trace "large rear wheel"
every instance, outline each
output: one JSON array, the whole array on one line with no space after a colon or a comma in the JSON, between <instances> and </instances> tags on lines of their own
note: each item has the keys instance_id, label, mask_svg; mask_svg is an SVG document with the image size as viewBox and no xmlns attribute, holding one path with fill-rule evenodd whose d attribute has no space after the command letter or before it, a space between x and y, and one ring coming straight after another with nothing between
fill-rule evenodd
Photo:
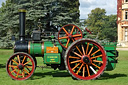
<instances>
[{"instance_id":1,"label":"large rear wheel","mask_svg":"<svg viewBox=\"0 0 128 85\"><path fill-rule=\"evenodd\" d=\"M65 61L66 67L69 72L74 78L82 80L89 80L98 78L103 72L105 70L107 62L107 58L104 50L98 43L92 40L85 39L82 39L78 40L72 43L66 51L65 56Z\"/></svg>"}]
</instances>

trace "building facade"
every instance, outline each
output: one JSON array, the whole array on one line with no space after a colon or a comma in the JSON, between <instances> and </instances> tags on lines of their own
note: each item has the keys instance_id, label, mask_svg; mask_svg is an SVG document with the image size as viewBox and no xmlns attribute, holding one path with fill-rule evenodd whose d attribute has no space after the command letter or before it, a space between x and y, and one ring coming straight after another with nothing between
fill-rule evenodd
<instances>
[{"instance_id":1,"label":"building facade","mask_svg":"<svg viewBox=\"0 0 128 85\"><path fill-rule=\"evenodd\" d=\"M117 18L118 32L118 42L119 44L118 45L122 47L128 47L128 0L117 0Z\"/></svg>"}]
</instances>

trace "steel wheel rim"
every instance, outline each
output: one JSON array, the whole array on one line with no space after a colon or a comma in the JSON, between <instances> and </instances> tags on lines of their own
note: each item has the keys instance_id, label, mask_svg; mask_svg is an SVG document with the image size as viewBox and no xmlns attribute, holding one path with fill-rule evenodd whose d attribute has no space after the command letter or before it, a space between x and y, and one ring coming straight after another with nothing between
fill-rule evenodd
<instances>
[{"instance_id":1,"label":"steel wheel rim","mask_svg":"<svg viewBox=\"0 0 128 85\"><path fill-rule=\"evenodd\" d=\"M79 39L81 39L84 36L82 35L82 31L79 29L79 27L77 27L76 25L73 25L73 24L69 24L62 27L61 29L59 30L59 32L58 32L58 40L62 47L64 47L64 48L68 48L69 45L69 43L71 43ZM61 40L62 40L61 38L67 39L67 42L65 43L65 45L62 42ZM71 26L71 28L67 30L71 30L71 31L67 31L66 27L70 27ZM63 32L66 34L61 37L60 35ZM77 30L78 32L76 34L73 34L74 31ZM68 37L66 38L66 37ZM65 31L64 31L65 30ZM65 37L65 38L64 37Z\"/></svg>"},{"instance_id":2,"label":"steel wheel rim","mask_svg":"<svg viewBox=\"0 0 128 85\"><path fill-rule=\"evenodd\" d=\"M9 58L6 65L6 70L8 74L12 79L17 80L25 80L31 77L34 72L35 68L35 63L32 57L29 55L25 53L19 52L21 53L16 53ZM24 56L24 59L19 61L21 62L20 63L16 61L16 58L19 54L19 58L21 54L22 55ZM12 63L10 66L10 64L12 61L16 63L12 65ZM25 63L25 58L27 58L27 60ZM11 67L13 66L17 66L15 68ZM28 67L29 70L27 70ZM17 63L19 64L16 64Z\"/></svg>"},{"instance_id":3,"label":"steel wheel rim","mask_svg":"<svg viewBox=\"0 0 128 85\"><path fill-rule=\"evenodd\" d=\"M72 50L76 45L78 46L77 42L76 42L71 46L68 48L68 52L66 52L66 57L65 55L66 61L66 63L67 69L73 77L78 78L76 79L87 80L95 79L97 78L102 74L106 67L107 60L105 52L103 48L97 43L91 40L80 39L82 40L77 40L79 41L78 43L88 42L95 45L96 46L101 50L99 52L103 53L102 54L102 61L95 60L95 62L104 62L99 65L101 66L98 66L97 63L94 63L94 59L90 59L92 60L91 62L93 63L89 64L85 63L84 61L84 64L81 58L76 60L71 60L73 61L70 60L74 57L70 58L69 59L69 55L71 57L72 55L70 53ZM72 66L71 62L74 63L74 61L76 62L75 65ZM90 57L94 57L96 56L92 56ZM78 58L80 57L78 56L77 56ZM98 58L97 56L96 60ZM96 67L97 64L98 67ZM81 48L82 49L82 45ZM82 51L84 50L80 50ZM88 70L89 68L89 72ZM93 72L92 70L93 68ZM90 49L91 51L91 48ZM79 54L80 56L80 53Z\"/></svg>"}]
</instances>

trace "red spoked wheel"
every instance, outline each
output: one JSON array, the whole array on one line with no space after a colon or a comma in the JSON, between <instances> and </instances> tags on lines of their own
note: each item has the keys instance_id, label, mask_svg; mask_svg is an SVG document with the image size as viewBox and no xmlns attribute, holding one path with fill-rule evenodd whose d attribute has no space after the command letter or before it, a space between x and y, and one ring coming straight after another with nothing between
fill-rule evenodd
<instances>
[{"instance_id":1,"label":"red spoked wheel","mask_svg":"<svg viewBox=\"0 0 128 85\"><path fill-rule=\"evenodd\" d=\"M17 52L19 53L16 53L9 58L6 65L6 69L8 74L12 79L17 80L25 80L29 78L33 75L35 68L35 64L34 60L29 54L21 52Z\"/></svg>"},{"instance_id":2,"label":"red spoked wheel","mask_svg":"<svg viewBox=\"0 0 128 85\"><path fill-rule=\"evenodd\" d=\"M79 40L78 40L74 42L70 45L66 51L65 56L65 64L67 69L72 76L77 79L84 80L90 80L98 78L104 71L106 67L107 62L107 58L104 50L99 44L94 41L85 39L81 39ZM79 47L79 51L78 49Z\"/></svg>"},{"instance_id":3,"label":"red spoked wheel","mask_svg":"<svg viewBox=\"0 0 128 85\"><path fill-rule=\"evenodd\" d=\"M83 38L82 37L82 31L76 26L72 24L69 24L64 26L59 30L58 35L58 40L62 47L67 48L68 48L69 45L76 40Z\"/></svg>"}]
</instances>

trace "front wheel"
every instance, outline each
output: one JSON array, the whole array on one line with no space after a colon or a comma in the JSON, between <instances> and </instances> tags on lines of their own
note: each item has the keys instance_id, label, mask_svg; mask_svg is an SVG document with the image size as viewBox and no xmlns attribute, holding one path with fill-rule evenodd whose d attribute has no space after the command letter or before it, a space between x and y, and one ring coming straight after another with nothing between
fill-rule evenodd
<instances>
[{"instance_id":1,"label":"front wheel","mask_svg":"<svg viewBox=\"0 0 128 85\"><path fill-rule=\"evenodd\" d=\"M17 52L19 53L16 53L9 58L6 65L6 69L8 74L12 79L17 80L25 80L29 78L33 75L35 68L35 61L34 60L29 54L21 52Z\"/></svg>"},{"instance_id":2,"label":"front wheel","mask_svg":"<svg viewBox=\"0 0 128 85\"><path fill-rule=\"evenodd\" d=\"M107 62L107 59L106 54L104 50L101 45L100 45L96 42L92 40L86 39L80 39L72 43L66 51L65 56L65 64L67 69L72 76L77 79L84 80L90 80L98 78L103 72L105 70Z\"/></svg>"}]
</instances>

